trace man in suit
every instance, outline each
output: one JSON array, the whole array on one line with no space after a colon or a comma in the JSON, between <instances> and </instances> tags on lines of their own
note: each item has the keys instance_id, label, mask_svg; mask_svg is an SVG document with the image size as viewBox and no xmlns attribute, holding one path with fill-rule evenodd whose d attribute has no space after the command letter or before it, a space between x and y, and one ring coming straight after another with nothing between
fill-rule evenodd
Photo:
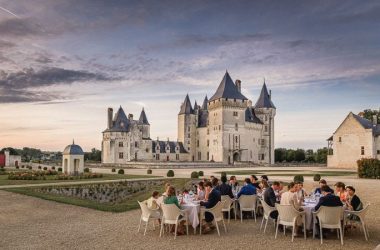
<instances>
[{"instance_id":1,"label":"man in suit","mask_svg":"<svg viewBox=\"0 0 380 250\"><path fill-rule=\"evenodd\" d=\"M322 190L321 190L323 186L327 186L329 192L333 194L334 192L335 191L331 189L327 184L326 180L322 179L319 182L320 187L315 189L314 194L322 194Z\"/></svg>"},{"instance_id":2,"label":"man in suit","mask_svg":"<svg viewBox=\"0 0 380 250\"><path fill-rule=\"evenodd\" d=\"M333 207L343 206L343 204L338 196L336 196L331 192L331 188L326 185L320 188L322 193L323 197L320 198L318 204L314 207L315 211L320 210L318 209L322 206Z\"/></svg>"},{"instance_id":3,"label":"man in suit","mask_svg":"<svg viewBox=\"0 0 380 250\"><path fill-rule=\"evenodd\" d=\"M220 200L221 202L221 195L219 191L216 187L218 185L218 181L215 177L212 181L212 183L208 180L205 184L205 188L209 193L208 200L204 202L202 201L201 200L200 205L205 207L208 208L213 208ZM211 222L215 219L211 213L206 212L205 215L205 219L206 223L203 230L206 233L214 229L214 227Z\"/></svg>"},{"instance_id":4,"label":"man in suit","mask_svg":"<svg viewBox=\"0 0 380 250\"><path fill-rule=\"evenodd\" d=\"M252 185L251 186L251 182L249 178L246 178L244 182L244 186L242 187L240 191L237 195L238 199L241 195L256 195L256 187Z\"/></svg>"},{"instance_id":5,"label":"man in suit","mask_svg":"<svg viewBox=\"0 0 380 250\"><path fill-rule=\"evenodd\" d=\"M218 186L217 187L217 188L219 191L221 195L227 195L231 198L234 198L234 196L232 192L232 187L226 183L227 181L227 177L224 175L221 176L221 181L222 183Z\"/></svg>"},{"instance_id":6,"label":"man in suit","mask_svg":"<svg viewBox=\"0 0 380 250\"><path fill-rule=\"evenodd\" d=\"M277 198L275 192L275 191L279 191L281 189L281 185L278 181L274 181L271 187L264 191L263 195L264 200L269 206L274 207L275 207L275 204L279 202L277 202ZM278 212L276 211L271 213L271 218L276 219L277 219L278 215Z\"/></svg>"}]
</instances>

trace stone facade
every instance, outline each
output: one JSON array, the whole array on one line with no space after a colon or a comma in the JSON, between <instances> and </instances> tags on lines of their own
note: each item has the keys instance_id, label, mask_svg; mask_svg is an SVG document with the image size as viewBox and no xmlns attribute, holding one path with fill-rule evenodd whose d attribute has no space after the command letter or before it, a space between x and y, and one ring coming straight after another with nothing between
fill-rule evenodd
<instances>
[{"instance_id":1,"label":"stone facade","mask_svg":"<svg viewBox=\"0 0 380 250\"><path fill-rule=\"evenodd\" d=\"M347 168L357 169L357 160L364 158L375 158L380 159L380 125L354 114L351 112L334 133L333 136L328 139L329 144L328 167Z\"/></svg>"},{"instance_id":2,"label":"stone facade","mask_svg":"<svg viewBox=\"0 0 380 250\"><path fill-rule=\"evenodd\" d=\"M127 118L121 106L114 117L112 108L108 108L108 128L103 132L102 151L102 163L111 164L121 164L133 161L182 161L205 162L209 161L226 163L230 164L242 161L246 162L270 164L274 164L274 120L276 109L271 101L271 97L264 83L259 99L255 106L241 92L241 83L238 79L234 84L227 71L217 90L210 100L206 97L201 106L196 103L193 108L188 94L182 104L178 116L178 141L163 141L150 139L150 125L143 109L138 120L134 120L131 114Z\"/></svg>"}]
</instances>

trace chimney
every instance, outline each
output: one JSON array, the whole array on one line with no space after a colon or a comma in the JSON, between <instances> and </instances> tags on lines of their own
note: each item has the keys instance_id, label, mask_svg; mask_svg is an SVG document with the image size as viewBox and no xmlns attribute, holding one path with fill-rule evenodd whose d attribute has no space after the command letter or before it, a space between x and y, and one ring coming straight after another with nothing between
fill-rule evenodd
<instances>
[{"instance_id":1,"label":"chimney","mask_svg":"<svg viewBox=\"0 0 380 250\"><path fill-rule=\"evenodd\" d=\"M373 120L372 118L373 122L373 125L376 126L378 122L378 118L377 115L373 115Z\"/></svg>"},{"instance_id":2,"label":"chimney","mask_svg":"<svg viewBox=\"0 0 380 250\"><path fill-rule=\"evenodd\" d=\"M271 100L272 91L270 89L269 92L269 99Z\"/></svg>"},{"instance_id":3,"label":"chimney","mask_svg":"<svg viewBox=\"0 0 380 250\"><path fill-rule=\"evenodd\" d=\"M131 122L133 119L133 114L129 114L128 117L128 118Z\"/></svg>"},{"instance_id":4,"label":"chimney","mask_svg":"<svg viewBox=\"0 0 380 250\"><path fill-rule=\"evenodd\" d=\"M236 86L238 91L241 93L241 80L236 80L235 83Z\"/></svg>"},{"instance_id":5,"label":"chimney","mask_svg":"<svg viewBox=\"0 0 380 250\"><path fill-rule=\"evenodd\" d=\"M113 124L112 125L113 110L112 108L108 108L108 129L111 129Z\"/></svg>"}]
</instances>

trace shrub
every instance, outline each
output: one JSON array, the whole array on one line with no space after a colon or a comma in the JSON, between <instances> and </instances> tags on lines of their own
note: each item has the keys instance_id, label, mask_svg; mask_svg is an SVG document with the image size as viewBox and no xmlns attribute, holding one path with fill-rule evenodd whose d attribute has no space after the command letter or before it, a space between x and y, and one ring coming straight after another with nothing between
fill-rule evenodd
<instances>
[{"instance_id":1,"label":"shrub","mask_svg":"<svg viewBox=\"0 0 380 250\"><path fill-rule=\"evenodd\" d=\"M227 176L227 173L225 172L221 172L221 176Z\"/></svg>"},{"instance_id":2,"label":"shrub","mask_svg":"<svg viewBox=\"0 0 380 250\"><path fill-rule=\"evenodd\" d=\"M199 177L203 177L204 176L204 172L203 171L199 171L198 174Z\"/></svg>"},{"instance_id":3,"label":"shrub","mask_svg":"<svg viewBox=\"0 0 380 250\"><path fill-rule=\"evenodd\" d=\"M118 174L124 174L124 170L123 169L119 169L118 172Z\"/></svg>"},{"instance_id":4,"label":"shrub","mask_svg":"<svg viewBox=\"0 0 380 250\"><path fill-rule=\"evenodd\" d=\"M304 179L303 175L295 175L294 178L294 182L304 182Z\"/></svg>"},{"instance_id":5,"label":"shrub","mask_svg":"<svg viewBox=\"0 0 380 250\"><path fill-rule=\"evenodd\" d=\"M358 174L359 178L365 178L380 179L380 160L376 159L366 159L364 158L357 161L358 169Z\"/></svg>"},{"instance_id":6,"label":"shrub","mask_svg":"<svg viewBox=\"0 0 380 250\"><path fill-rule=\"evenodd\" d=\"M29 169L32 170L32 166L28 166Z\"/></svg>"},{"instance_id":7,"label":"shrub","mask_svg":"<svg viewBox=\"0 0 380 250\"><path fill-rule=\"evenodd\" d=\"M197 179L199 177L199 173L195 171L194 170L191 174L191 178L193 179Z\"/></svg>"},{"instance_id":8,"label":"shrub","mask_svg":"<svg viewBox=\"0 0 380 250\"><path fill-rule=\"evenodd\" d=\"M321 175L320 174L316 174L313 176L313 180L316 182L319 182L321 179Z\"/></svg>"},{"instance_id":9,"label":"shrub","mask_svg":"<svg viewBox=\"0 0 380 250\"><path fill-rule=\"evenodd\" d=\"M152 174L152 169L147 169L147 174Z\"/></svg>"},{"instance_id":10,"label":"shrub","mask_svg":"<svg viewBox=\"0 0 380 250\"><path fill-rule=\"evenodd\" d=\"M25 168L24 164L23 166L22 164L21 168Z\"/></svg>"},{"instance_id":11,"label":"shrub","mask_svg":"<svg viewBox=\"0 0 380 250\"><path fill-rule=\"evenodd\" d=\"M84 172L87 173L91 172L90 171L89 168L85 167L87 168L84 168Z\"/></svg>"},{"instance_id":12,"label":"shrub","mask_svg":"<svg viewBox=\"0 0 380 250\"><path fill-rule=\"evenodd\" d=\"M38 166L38 169L41 169L41 166Z\"/></svg>"},{"instance_id":13,"label":"shrub","mask_svg":"<svg viewBox=\"0 0 380 250\"><path fill-rule=\"evenodd\" d=\"M174 177L174 171L172 170L168 170L167 175L167 177Z\"/></svg>"},{"instance_id":14,"label":"shrub","mask_svg":"<svg viewBox=\"0 0 380 250\"><path fill-rule=\"evenodd\" d=\"M52 166L52 170L55 170L55 166Z\"/></svg>"},{"instance_id":15,"label":"shrub","mask_svg":"<svg viewBox=\"0 0 380 250\"><path fill-rule=\"evenodd\" d=\"M19 166L16 166L16 169L19 169Z\"/></svg>"},{"instance_id":16,"label":"shrub","mask_svg":"<svg viewBox=\"0 0 380 250\"><path fill-rule=\"evenodd\" d=\"M42 169L46 171L47 169L47 167L45 167Z\"/></svg>"},{"instance_id":17,"label":"shrub","mask_svg":"<svg viewBox=\"0 0 380 250\"><path fill-rule=\"evenodd\" d=\"M116 172L116 169L114 168L113 167L111 171L113 172Z\"/></svg>"},{"instance_id":18,"label":"shrub","mask_svg":"<svg viewBox=\"0 0 380 250\"><path fill-rule=\"evenodd\" d=\"M58 170L60 172L62 172L62 167L59 167Z\"/></svg>"}]
</instances>

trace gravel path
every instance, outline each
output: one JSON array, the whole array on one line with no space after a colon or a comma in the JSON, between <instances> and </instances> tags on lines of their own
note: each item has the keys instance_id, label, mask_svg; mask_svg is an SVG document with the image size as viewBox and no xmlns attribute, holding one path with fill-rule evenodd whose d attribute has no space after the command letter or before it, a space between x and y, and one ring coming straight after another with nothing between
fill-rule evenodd
<instances>
[{"instance_id":1,"label":"gravel path","mask_svg":"<svg viewBox=\"0 0 380 250\"><path fill-rule=\"evenodd\" d=\"M216 233L201 236L192 234L190 229L190 236L181 236L174 241L173 237L166 235L159 239L159 230L153 231L151 226L144 238L143 233L137 233L137 226L140 214L138 210L122 213L108 213L75 206L67 205L12 193L0 190L0 249L157 249L252 249L256 248L273 249L343 249L335 236L325 240L321 247L319 240L313 240L310 236L306 241L298 237L292 244L289 232L286 237L281 234L275 241L273 227L269 227L265 236L259 232L261 217L256 224L253 220L247 220L242 223L233 221L228 225L229 232L226 236L222 231L222 237L218 237ZM374 249L376 245L380 243L380 218L379 214L380 208L375 206L380 204L380 193L378 188L363 181L356 185L360 197L366 201L371 201L372 204L368 219L370 223L370 241L366 242L363 235L359 230L354 233L346 234L344 249ZM311 184L306 183L306 188L311 188Z\"/></svg>"}]
</instances>

